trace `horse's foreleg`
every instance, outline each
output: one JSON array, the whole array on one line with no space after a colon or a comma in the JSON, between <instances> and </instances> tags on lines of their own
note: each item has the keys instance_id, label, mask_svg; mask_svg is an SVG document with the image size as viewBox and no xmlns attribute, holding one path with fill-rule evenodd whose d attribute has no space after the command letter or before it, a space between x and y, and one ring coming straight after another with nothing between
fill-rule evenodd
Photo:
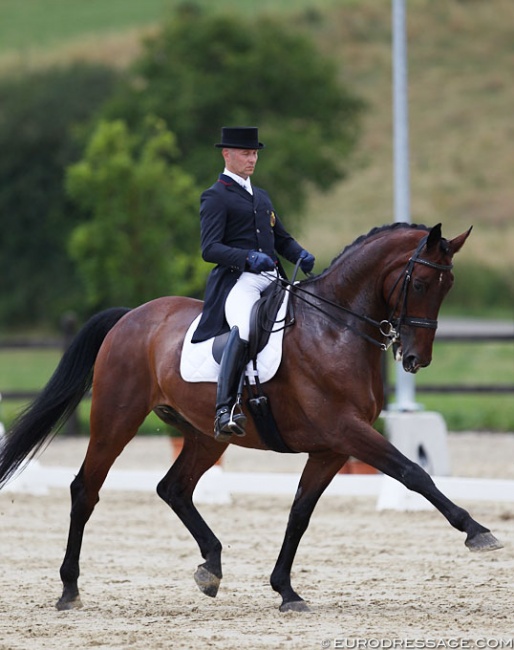
<instances>
[{"instance_id":1,"label":"horse's foreleg","mask_svg":"<svg viewBox=\"0 0 514 650\"><path fill-rule=\"evenodd\" d=\"M489 530L474 520L466 510L456 505L439 490L428 473L417 464L406 457L388 441L374 430L370 428L366 435L358 437L359 445L354 448L351 453L361 460L373 466L380 471L397 480L409 489L422 495L439 510L452 526L466 534L466 545L470 550L479 551L502 549L502 545Z\"/></svg>"},{"instance_id":2,"label":"horse's foreleg","mask_svg":"<svg viewBox=\"0 0 514 650\"><path fill-rule=\"evenodd\" d=\"M283 543L277 561L270 578L271 586L283 598L279 611L308 611L309 609L305 602L293 589L291 583L291 571L293 563L300 541L308 526L313 510L324 491L347 458L330 452L321 454L310 455L302 474L290 513Z\"/></svg>"},{"instance_id":3,"label":"horse's foreleg","mask_svg":"<svg viewBox=\"0 0 514 650\"><path fill-rule=\"evenodd\" d=\"M197 568L194 576L195 582L203 593L211 597L216 597L222 577L221 555L222 547L221 543L203 519L194 505L192 499L194 490L201 476L221 457L227 446L220 443L199 433L195 432L185 437L183 450L172 467L158 485L157 490L158 495L168 504L177 515L197 542L202 556L206 561Z\"/></svg>"},{"instance_id":4,"label":"horse's foreleg","mask_svg":"<svg viewBox=\"0 0 514 650\"><path fill-rule=\"evenodd\" d=\"M502 545L489 530L474 520L466 510L458 506L445 496L436 486L429 474L421 467L398 452L399 456L390 462L382 471L395 478L409 489L422 495L440 511L453 527L466 534L465 544L472 551L498 550Z\"/></svg>"}]
</instances>

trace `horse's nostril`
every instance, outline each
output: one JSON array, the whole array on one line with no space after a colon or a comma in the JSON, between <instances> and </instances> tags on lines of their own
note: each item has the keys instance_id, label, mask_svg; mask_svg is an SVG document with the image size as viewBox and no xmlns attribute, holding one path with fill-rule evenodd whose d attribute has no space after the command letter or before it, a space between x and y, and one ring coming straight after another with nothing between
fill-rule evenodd
<instances>
[{"instance_id":1,"label":"horse's nostril","mask_svg":"<svg viewBox=\"0 0 514 650\"><path fill-rule=\"evenodd\" d=\"M417 372L420 367L417 357L414 355L408 355L403 357L403 366L405 371L413 373Z\"/></svg>"},{"instance_id":2,"label":"horse's nostril","mask_svg":"<svg viewBox=\"0 0 514 650\"><path fill-rule=\"evenodd\" d=\"M430 364L430 360L424 361L420 359L417 355L411 354L404 357L403 362L403 366L405 371L412 373L416 373L418 370L427 366Z\"/></svg>"}]
</instances>

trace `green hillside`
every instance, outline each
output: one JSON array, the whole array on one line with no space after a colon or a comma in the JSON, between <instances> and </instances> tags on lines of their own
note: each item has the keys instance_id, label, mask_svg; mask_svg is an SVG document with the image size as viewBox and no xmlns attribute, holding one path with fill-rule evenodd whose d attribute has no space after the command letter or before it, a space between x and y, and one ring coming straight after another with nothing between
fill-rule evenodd
<instances>
[{"instance_id":1,"label":"green hillside","mask_svg":"<svg viewBox=\"0 0 514 650\"><path fill-rule=\"evenodd\" d=\"M3 0L0 4L0 55L25 55L32 58L34 52L60 46L71 41L97 39L109 34L126 32L134 29L157 24L173 8L184 3L184 0L105 0L10 0ZM249 16L264 12L273 13L296 12L308 9L314 4L318 7L329 7L339 4L336 0L286 0L240 0L236 3L232 0L222 0L215 5L222 10L228 10ZM211 0L194 0L193 4L207 8L214 6Z\"/></svg>"},{"instance_id":2,"label":"green hillside","mask_svg":"<svg viewBox=\"0 0 514 650\"><path fill-rule=\"evenodd\" d=\"M452 237L473 225L474 231L459 259L514 270L514 185L512 178L514 151L512 147L514 92L510 81L514 62L514 4L508 0L492 0L485 2L446 0L408 0L409 103L412 221L431 224L442 221L444 233ZM335 247L333 242L393 218L392 85L389 2L368 2L332 13L332 21L316 31L326 52L337 52L343 64L343 77L367 99L369 107L358 161L360 165L348 183L342 184L328 197L313 196L309 212L317 217L307 232L321 250ZM330 228L319 228L320 222L331 224Z\"/></svg>"},{"instance_id":3,"label":"green hillside","mask_svg":"<svg viewBox=\"0 0 514 650\"><path fill-rule=\"evenodd\" d=\"M408 28L412 221L431 224L442 221L444 234L451 237L474 225L474 233L460 256L462 260L500 268L507 273L513 270L514 224L514 184L512 180L514 150L512 146L514 93L511 81L514 58L514 3L510 0L408 0ZM249 0L237 2L218 0L215 7L250 15L259 11L287 12L289 22L311 34L326 53L340 61L342 78L368 101L363 138L355 160L353 176L326 195L313 194L303 224L303 241L325 262L358 234L393 219L391 72L391 2L387 0L336 1L332 0ZM141 35L158 24L173 3L162 0L87 0L3 0L0 9L0 73L4 74L81 59L102 60L115 65L125 65L137 54ZM196 4L213 7L208 0Z\"/></svg>"}]
</instances>

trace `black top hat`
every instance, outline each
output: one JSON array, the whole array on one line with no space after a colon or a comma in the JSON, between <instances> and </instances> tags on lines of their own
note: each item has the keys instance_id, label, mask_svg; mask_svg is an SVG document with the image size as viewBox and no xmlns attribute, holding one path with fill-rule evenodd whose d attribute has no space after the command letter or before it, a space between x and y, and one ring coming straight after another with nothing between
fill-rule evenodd
<instances>
[{"instance_id":1,"label":"black top hat","mask_svg":"<svg viewBox=\"0 0 514 650\"><path fill-rule=\"evenodd\" d=\"M265 145L258 141L258 127L222 127L221 136L222 142L215 144L215 147L222 148L253 149L262 149Z\"/></svg>"}]
</instances>

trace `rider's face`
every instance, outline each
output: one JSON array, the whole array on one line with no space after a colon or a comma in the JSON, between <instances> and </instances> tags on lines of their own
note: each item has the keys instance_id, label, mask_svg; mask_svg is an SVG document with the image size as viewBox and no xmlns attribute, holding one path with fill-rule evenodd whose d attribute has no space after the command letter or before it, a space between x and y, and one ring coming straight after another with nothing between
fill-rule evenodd
<instances>
[{"instance_id":1,"label":"rider's face","mask_svg":"<svg viewBox=\"0 0 514 650\"><path fill-rule=\"evenodd\" d=\"M224 148L222 151L225 162L226 168L233 173L245 179L246 179L253 174L258 157L258 151L255 149L242 149Z\"/></svg>"}]
</instances>

